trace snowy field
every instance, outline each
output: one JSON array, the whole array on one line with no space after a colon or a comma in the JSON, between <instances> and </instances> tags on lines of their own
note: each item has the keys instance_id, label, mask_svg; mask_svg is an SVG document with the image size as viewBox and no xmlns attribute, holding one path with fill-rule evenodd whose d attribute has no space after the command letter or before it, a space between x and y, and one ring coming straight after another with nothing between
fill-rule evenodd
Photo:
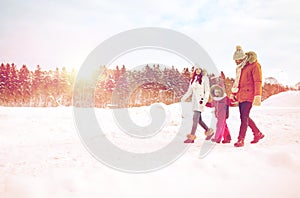
<instances>
[{"instance_id":1,"label":"snowy field","mask_svg":"<svg viewBox=\"0 0 300 198\"><path fill-rule=\"evenodd\" d=\"M227 122L233 139L232 143L224 145L218 143L209 154L203 158L198 157L204 141L203 130L198 127L196 143L190 146L185 154L172 164L157 171L141 174L132 174L117 171L106 166L96 160L84 147L76 130L71 107L45 108L16 108L0 107L0 198L15 198L68 197L139 198L170 197L174 198L191 197L242 197L251 198L258 197L299 198L300 192L300 92L286 92L271 97L265 101L261 107L254 107L251 116L265 135L265 139L254 145L249 144L253 137L251 130L248 130L244 147L236 149L233 145L237 138L240 121L237 107L230 107L230 116ZM110 109L96 109L97 118L103 121L102 127L107 131L107 135L110 140L121 148L134 152L149 152L162 147L170 141L177 133L182 117L179 103L166 106L168 110L168 122L161 133L150 139L136 139L128 137L120 131L114 123ZM147 123L150 119L148 115L149 107L138 107L129 110L134 120L142 125ZM212 114L211 109L207 109L203 115L205 121L209 124ZM193 113L191 112L182 119L191 119ZM187 128L187 133L191 130Z\"/></svg>"}]
</instances>

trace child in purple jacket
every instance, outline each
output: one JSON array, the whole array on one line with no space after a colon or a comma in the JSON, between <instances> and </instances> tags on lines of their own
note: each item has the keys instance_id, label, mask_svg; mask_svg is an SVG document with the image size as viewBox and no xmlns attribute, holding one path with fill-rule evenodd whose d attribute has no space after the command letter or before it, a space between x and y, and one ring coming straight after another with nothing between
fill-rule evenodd
<instances>
[{"instance_id":1,"label":"child in purple jacket","mask_svg":"<svg viewBox=\"0 0 300 198\"><path fill-rule=\"evenodd\" d=\"M210 90L211 95L213 99L213 101L206 104L206 106L215 108L215 115L217 119L216 131L215 136L212 140L213 142L220 143L223 136L223 140L222 143L230 143L231 139L230 131L229 130L227 125L226 120L229 116L229 106L233 106L233 103L231 99L229 99L228 95L227 97L224 90L221 86L217 85L213 85Z\"/></svg>"}]
</instances>

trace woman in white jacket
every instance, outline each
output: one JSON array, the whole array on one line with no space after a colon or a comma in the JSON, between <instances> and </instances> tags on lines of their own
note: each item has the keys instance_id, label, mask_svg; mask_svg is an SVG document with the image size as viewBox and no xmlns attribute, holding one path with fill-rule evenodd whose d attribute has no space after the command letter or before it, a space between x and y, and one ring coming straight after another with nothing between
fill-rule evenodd
<instances>
[{"instance_id":1,"label":"woman in white jacket","mask_svg":"<svg viewBox=\"0 0 300 198\"><path fill-rule=\"evenodd\" d=\"M191 131L191 132L192 133L187 135L187 139L183 142L186 143L194 143L195 138L196 140L196 135L195 135L198 123L200 124L203 129L205 129L206 140L209 140L213 135L214 134L213 129L207 127L207 126L203 121L201 116L201 112L203 112L205 108L206 103L208 102L210 91L209 80L205 71L199 67L196 67L190 82L188 90L184 96L182 97L181 102L184 102L191 94L192 96L192 108L194 112L193 119L193 123Z\"/></svg>"}]
</instances>

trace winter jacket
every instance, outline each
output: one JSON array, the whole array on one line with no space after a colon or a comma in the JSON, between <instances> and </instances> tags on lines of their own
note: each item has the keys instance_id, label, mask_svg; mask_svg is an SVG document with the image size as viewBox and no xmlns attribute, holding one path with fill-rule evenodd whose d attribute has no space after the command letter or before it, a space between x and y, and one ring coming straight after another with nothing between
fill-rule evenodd
<instances>
[{"instance_id":1,"label":"winter jacket","mask_svg":"<svg viewBox=\"0 0 300 198\"><path fill-rule=\"evenodd\" d=\"M241 75L239 83L239 90L237 93L236 97L239 103L240 102L244 102L246 101L253 102L254 96L261 96L262 94L262 76L261 67L259 63L257 62L256 55L251 56L251 53L250 55L251 57L244 67L241 72Z\"/></svg>"},{"instance_id":2,"label":"winter jacket","mask_svg":"<svg viewBox=\"0 0 300 198\"><path fill-rule=\"evenodd\" d=\"M207 107L215 107L215 117L219 119L227 119L229 116L229 106L233 106L233 101L227 96L223 97L213 97L213 101L206 104Z\"/></svg>"},{"instance_id":3,"label":"winter jacket","mask_svg":"<svg viewBox=\"0 0 300 198\"><path fill-rule=\"evenodd\" d=\"M198 111L203 112L205 106L208 101L210 93L209 79L208 79L207 75L203 75L205 76L202 76L202 82L200 85L199 82L195 80L192 84L190 83L188 90L182 98L181 100L182 102L186 100L191 94L192 96L192 107L193 111ZM201 101L203 102L200 102Z\"/></svg>"}]
</instances>

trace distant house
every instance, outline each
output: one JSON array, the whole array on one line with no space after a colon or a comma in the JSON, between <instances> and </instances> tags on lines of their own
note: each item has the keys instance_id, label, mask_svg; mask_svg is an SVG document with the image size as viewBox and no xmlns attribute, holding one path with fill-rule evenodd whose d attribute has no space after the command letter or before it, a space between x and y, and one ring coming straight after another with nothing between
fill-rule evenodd
<instances>
[{"instance_id":1,"label":"distant house","mask_svg":"<svg viewBox=\"0 0 300 198\"><path fill-rule=\"evenodd\" d=\"M266 78L265 78L264 82L267 84L272 84L270 85L279 84L278 80L276 78L272 77L268 77Z\"/></svg>"},{"instance_id":2,"label":"distant house","mask_svg":"<svg viewBox=\"0 0 300 198\"><path fill-rule=\"evenodd\" d=\"M296 89L300 90L300 82L298 82L295 86Z\"/></svg>"}]
</instances>

